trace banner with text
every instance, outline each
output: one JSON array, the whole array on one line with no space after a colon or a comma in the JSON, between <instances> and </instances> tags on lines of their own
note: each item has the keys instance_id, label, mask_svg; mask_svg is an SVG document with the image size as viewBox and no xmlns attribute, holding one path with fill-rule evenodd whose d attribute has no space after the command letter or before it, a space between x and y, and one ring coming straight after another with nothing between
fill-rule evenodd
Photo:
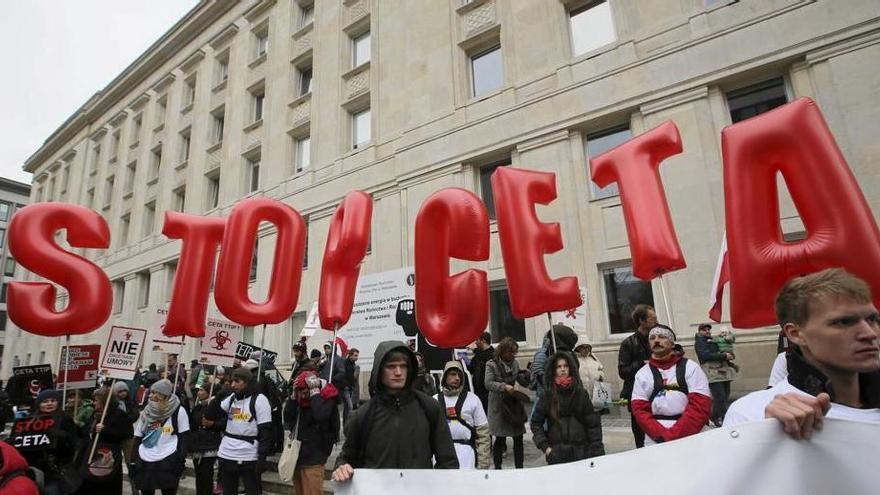
<instances>
[{"instance_id":1,"label":"banner with text","mask_svg":"<svg viewBox=\"0 0 880 495\"><path fill-rule=\"evenodd\" d=\"M34 401L41 390L53 388L53 381L51 365L47 364L18 367L13 367L13 375L9 380L7 386L7 390L13 403L18 406L25 406L29 407L33 406Z\"/></svg>"},{"instance_id":2,"label":"banner with text","mask_svg":"<svg viewBox=\"0 0 880 495\"><path fill-rule=\"evenodd\" d=\"M67 379L66 388L71 389L80 389L95 388L98 372L98 366L100 358L101 346L97 345L72 345L63 347L60 360L61 366L57 377L56 388L61 389L65 387L65 368L69 368L67 372ZM68 360L68 349L70 355Z\"/></svg>"},{"instance_id":3,"label":"banner with text","mask_svg":"<svg viewBox=\"0 0 880 495\"><path fill-rule=\"evenodd\" d=\"M217 365L226 367L234 364L237 348L242 336L242 327L235 323L223 320L208 318L206 322L206 327L205 336L201 340L201 349L199 362L203 364Z\"/></svg>"},{"instance_id":4,"label":"banner with text","mask_svg":"<svg viewBox=\"0 0 880 495\"><path fill-rule=\"evenodd\" d=\"M101 374L105 377L126 380L132 380L137 370L140 356L143 350L147 333L146 329L141 329L117 326L113 326L110 331L107 343L101 364Z\"/></svg>"},{"instance_id":5,"label":"banner with text","mask_svg":"<svg viewBox=\"0 0 880 495\"><path fill-rule=\"evenodd\" d=\"M19 450L24 451L47 450L54 449L57 443L58 433L60 429L61 414L55 415L40 415L17 419L13 425L10 434L10 443Z\"/></svg>"},{"instance_id":6,"label":"banner with text","mask_svg":"<svg viewBox=\"0 0 880 495\"><path fill-rule=\"evenodd\" d=\"M237 346L235 348L235 358L244 361L248 359L254 351L262 351L264 356L272 363L274 364L278 355L277 352L261 348L243 341L239 341Z\"/></svg>"},{"instance_id":7,"label":"banner with text","mask_svg":"<svg viewBox=\"0 0 880 495\"><path fill-rule=\"evenodd\" d=\"M365 495L380 492L384 495L412 495L415 486L420 495L443 495L462 493L592 493L626 495L673 492L680 495L723 494L763 494L786 495L819 494L874 494L878 492L876 469L880 424L875 424L826 419L823 430L814 434L809 441L795 441L786 436L775 420L747 424L733 429L719 428L680 440L572 463L526 469L496 471L474 470L436 470L356 469L351 482L333 484L336 495Z\"/></svg>"},{"instance_id":8,"label":"banner with text","mask_svg":"<svg viewBox=\"0 0 880 495\"><path fill-rule=\"evenodd\" d=\"M167 316L168 310L163 308L159 308L155 317L154 323L149 329L150 350L154 352L179 354L182 350L184 345L184 336L167 336L163 334L164 327Z\"/></svg>"}]
</instances>

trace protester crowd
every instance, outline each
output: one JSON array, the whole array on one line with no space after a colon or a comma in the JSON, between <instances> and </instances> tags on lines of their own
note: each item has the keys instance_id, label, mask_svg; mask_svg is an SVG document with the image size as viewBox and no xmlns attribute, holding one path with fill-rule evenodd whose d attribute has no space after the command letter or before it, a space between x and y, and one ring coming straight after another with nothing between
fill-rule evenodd
<instances>
[{"instance_id":1,"label":"protester crowd","mask_svg":"<svg viewBox=\"0 0 880 495\"><path fill-rule=\"evenodd\" d=\"M441 469L500 469L510 441L515 468L523 468L525 427L548 464L560 464L605 455L600 415L608 412L611 399L604 366L572 329L559 323L547 331L529 366L520 366L518 343L505 337L493 347L489 332L479 338L468 362L449 360L436 382L419 354L403 342L385 341L376 348L368 385L369 401L361 402L357 348L337 356L331 343L308 354L305 341L294 343L291 374L285 379L260 351L229 369L192 363L187 369L172 355L166 364L148 366L131 382L105 382L88 395L68 393L65 405L60 390L42 390L31 407L32 419L54 419L50 444L40 449L15 449L0 441L0 493L36 493L32 480L48 495L121 493L126 479L141 494L176 494L188 456L192 459L198 495L260 493L261 474L271 467L266 458L280 453L279 472L300 495L323 494L324 469L335 444L343 441L331 478L346 483L361 468ZM774 368L774 385L730 404L730 385L739 371L734 348L735 336L724 328L713 335L711 324L700 324L693 343L697 361L686 358L674 329L659 323L653 307L638 304L631 314L637 330L619 345L618 373L623 382L620 399L631 412L635 446L655 445L697 434L709 424L731 426L768 417L777 418L791 437L805 439L821 429L824 416L880 423L880 319L865 282L837 268L790 280L777 296L776 311L786 344ZM8 395L0 393L0 421L12 420Z\"/></svg>"}]
</instances>

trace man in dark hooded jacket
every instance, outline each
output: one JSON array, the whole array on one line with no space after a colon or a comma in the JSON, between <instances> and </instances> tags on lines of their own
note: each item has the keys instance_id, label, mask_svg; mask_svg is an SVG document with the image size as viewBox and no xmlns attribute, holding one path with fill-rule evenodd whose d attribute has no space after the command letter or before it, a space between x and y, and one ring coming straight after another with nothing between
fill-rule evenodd
<instances>
[{"instance_id":1,"label":"man in dark hooded jacket","mask_svg":"<svg viewBox=\"0 0 880 495\"><path fill-rule=\"evenodd\" d=\"M444 411L436 400L412 389L417 369L415 354L401 341L386 341L379 344L375 352L370 381L371 400L352 415L345 427L345 442L336 463L337 468L333 474L333 480L340 482L347 481L353 476L355 468L438 469L457 469L459 465Z\"/></svg>"}]
</instances>

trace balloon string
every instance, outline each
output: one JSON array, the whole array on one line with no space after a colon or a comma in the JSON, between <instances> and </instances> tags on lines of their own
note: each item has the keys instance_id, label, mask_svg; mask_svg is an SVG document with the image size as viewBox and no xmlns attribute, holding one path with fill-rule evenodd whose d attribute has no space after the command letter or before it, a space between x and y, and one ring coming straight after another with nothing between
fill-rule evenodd
<instances>
[{"instance_id":1,"label":"balloon string","mask_svg":"<svg viewBox=\"0 0 880 495\"><path fill-rule=\"evenodd\" d=\"M660 283L661 293L663 300L666 313L668 319L669 325L675 332L675 327L673 315L671 311L670 306L669 300L667 296L666 285L663 275L659 276Z\"/></svg>"}]
</instances>

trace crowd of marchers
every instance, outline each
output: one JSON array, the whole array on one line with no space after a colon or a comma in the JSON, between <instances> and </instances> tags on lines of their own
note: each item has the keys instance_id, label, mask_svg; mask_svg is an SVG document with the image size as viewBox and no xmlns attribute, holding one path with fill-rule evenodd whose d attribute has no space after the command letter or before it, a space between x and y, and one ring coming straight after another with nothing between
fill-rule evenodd
<instances>
[{"instance_id":1,"label":"crowd of marchers","mask_svg":"<svg viewBox=\"0 0 880 495\"><path fill-rule=\"evenodd\" d=\"M191 457L198 495L260 494L262 473L276 467L266 460L277 453L290 462L295 494L323 494L324 470L335 444L343 442L331 475L336 482L349 482L359 469L501 469L510 436L515 468L523 468L526 427L548 464L568 463L605 454L600 417L611 403L603 365L571 328L557 324L547 331L529 366L520 367L517 342L507 337L492 345L490 333L479 337L469 361L449 360L436 382L421 356L402 341L381 342L374 354L367 401L360 401L358 349L337 356L331 343L308 354L305 342L294 343L292 370L286 378L259 351L230 369L197 365L187 369L172 357L167 367L150 366L131 382L102 383L88 398L72 393L63 407L59 391L42 390L32 406L31 417L56 419L49 444L40 449L18 449L0 442L0 494L118 494L126 481L141 494L175 494L184 473L186 457ZM730 383L737 375L733 334L724 329L714 335L710 324L699 325L695 340L696 362L685 357L673 328L658 323L653 307L638 304L631 313L637 330L620 344L617 370L624 383L619 398L630 409L635 446L657 445L700 433L709 423L726 427L774 417L789 436L804 440L822 429L824 417L880 423L880 319L867 283L838 268L790 279L778 293L775 309L781 329L780 348L767 389L753 392L730 404ZM0 420L9 421L5 406Z\"/></svg>"}]
</instances>

